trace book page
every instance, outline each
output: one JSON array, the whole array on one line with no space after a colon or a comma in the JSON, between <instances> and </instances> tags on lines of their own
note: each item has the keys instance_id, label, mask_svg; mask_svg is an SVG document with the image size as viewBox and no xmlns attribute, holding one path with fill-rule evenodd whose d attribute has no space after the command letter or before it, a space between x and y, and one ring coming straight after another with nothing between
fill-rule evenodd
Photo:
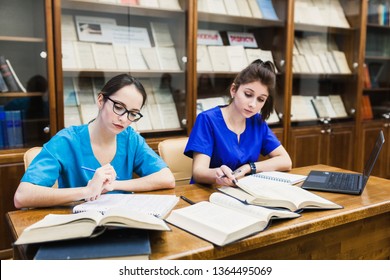
<instances>
[{"instance_id":1,"label":"book page","mask_svg":"<svg viewBox=\"0 0 390 280\"><path fill-rule=\"evenodd\" d=\"M248 64L248 62L246 58L246 54L243 46L241 45L237 45L233 46L225 46L226 53L228 58L228 60L230 67L230 71L237 72L238 72L245 68Z\"/></svg>"},{"instance_id":2,"label":"book page","mask_svg":"<svg viewBox=\"0 0 390 280\"><path fill-rule=\"evenodd\" d=\"M94 69L96 68L93 54L92 49L92 44L88 42L73 42L74 44L74 48L76 51L76 57L78 64L79 67L85 69Z\"/></svg>"},{"instance_id":3,"label":"book page","mask_svg":"<svg viewBox=\"0 0 390 280\"><path fill-rule=\"evenodd\" d=\"M258 219L231 209L214 204L207 201L203 201L190 206L173 210L166 220L168 222L193 234L220 246L224 245L260 231L266 227L267 223Z\"/></svg>"},{"instance_id":4,"label":"book page","mask_svg":"<svg viewBox=\"0 0 390 280\"><path fill-rule=\"evenodd\" d=\"M143 57L146 62L147 66L150 70L161 70L161 68L159 60L155 46L150 48L142 48L140 49ZM131 62L130 65L131 67Z\"/></svg>"},{"instance_id":5,"label":"book page","mask_svg":"<svg viewBox=\"0 0 390 280\"><path fill-rule=\"evenodd\" d=\"M160 66L161 70L166 70L179 71L180 69L177 58L176 51L174 47L156 47L155 49L156 51Z\"/></svg>"},{"instance_id":6,"label":"book page","mask_svg":"<svg viewBox=\"0 0 390 280\"><path fill-rule=\"evenodd\" d=\"M296 184L303 181L307 178L307 176L285 172L275 171L268 171L266 172L260 172L253 175L252 176L260 178L262 178L270 180L285 182L291 184Z\"/></svg>"},{"instance_id":7,"label":"book page","mask_svg":"<svg viewBox=\"0 0 390 280\"><path fill-rule=\"evenodd\" d=\"M294 121L317 120L317 115L311 102L311 99L314 97L309 96L293 95L292 97L291 110L291 120Z\"/></svg>"},{"instance_id":8,"label":"book page","mask_svg":"<svg viewBox=\"0 0 390 280\"><path fill-rule=\"evenodd\" d=\"M128 62L126 46L122 45L113 45L114 54L116 59L117 68L120 70L124 70L126 71L130 68Z\"/></svg>"},{"instance_id":9,"label":"book page","mask_svg":"<svg viewBox=\"0 0 390 280\"><path fill-rule=\"evenodd\" d=\"M263 206L276 207L284 207L288 208L292 211L305 208L340 208L340 206L332 202L303 189L302 188L285 183L258 178L251 176L247 176L238 180L237 184L239 187L262 201ZM290 207L291 203L295 208Z\"/></svg>"},{"instance_id":10,"label":"book page","mask_svg":"<svg viewBox=\"0 0 390 280\"><path fill-rule=\"evenodd\" d=\"M116 61L114 53L113 46L110 44L93 44L92 47L95 60L96 68L99 69L105 69L103 70L112 69L117 69Z\"/></svg>"},{"instance_id":11,"label":"book page","mask_svg":"<svg viewBox=\"0 0 390 280\"><path fill-rule=\"evenodd\" d=\"M339 73L348 74L352 73L351 72L344 52L335 50L334 51L333 49L332 54L339 70Z\"/></svg>"},{"instance_id":12,"label":"book page","mask_svg":"<svg viewBox=\"0 0 390 280\"><path fill-rule=\"evenodd\" d=\"M285 218L293 218L301 216L296 213L288 211L282 210L272 209L264 207L246 204L235 198L231 196L216 192L210 195L209 201L214 204L229 208L254 217L261 220L268 222L272 217ZM221 187L224 188L231 188L229 187Z\"/></svg>"},{"instance_id":13,"label":"book page","mask_svg":"<svg viewBox=\"0 0 390 280\"><path fill-rule=\"evenodd\" d=\"M329 96L318 96L314 98L317 99L321 100L325 107L328 115L330 118L334 118L338 116L337 115L330 101Z\"/></svg>"},{"instance_id":14,"label":"book page","mask_svg":"<svg viewBox=\"0 0 390 280\"><path fill-rule=\"evenodd\" d=\"M327 111L323 102L319 99L314 99L314 97L311 101L316 112L318 118L328 118L330 117Z\"/></svg>"},{"instance_id":15,"label":"book page","mask_svg":"<svg viewBox=\"0 0 390 280\"><path fill-rule=\"evenodd\" d=\"M340 95L329 95L329 98L335 112L337 117L348 117L348 115L344 106L344 104Z\"/></svg>"},{"instance_id":16,"label":"book page","mask_svg":"<svg viewBox=\"0 0 390 280\"><path fill-rule=\"evenodd\" d=\"M148 66L144 58L146 54L143 54L142 50L141 49L137 47L127 46L126 51L129 67L132 70L148 70ZM158 62L156 62L157 64L158 66ZM154 68L149 68L152 69Z\"/></svg>"},{"instance_id":17,"label":"book page","mask_svg":"<svg viewBox=\"0 0 390 280\"><path fill-rule=\"evenodd\" d=\"M213 71L210 58L208 52L207 46L203 45L198 45L197 48L197 71Z\"/></svg>"},{"instance_id":18,"label":"book page","mask_svg":"<svg viewBox=\"0 0 390 280\"><path fill-rule=\"evenodd\" d=\"M78 65L77 58L76 60L76 55L73 42L71 41L63 41L61 42L62 58L62 67L65 69L74 69L79 68Z\"/></svg>"},{"instance_id":19,"label":"book page","mask_svg":"<svg viewBox=\"0 0 390 280\"><path fill-rule=\"evenodd\" d=\"M213 68L214 71L230 71L230 67L228 57L226 51L226 47L224 46L208 46L208 49L211 61Z\"/></svg>"},{"instance_id":20,"label":"book page","mask_svg":"<svg viewBox=\"0 0 390 280\"><path fill-rule=\"evenodd\" d=\"M115 208L125 208L131 211L135 211L163 218L171 211L178 202L179 198L174 195L169 195L135 194L105 194L100 196L98 200L85 202L74 207L73 209L73 213L83 212L88 211L98 211L104 213L110 209Z\"/></svg>"}]
</instances>

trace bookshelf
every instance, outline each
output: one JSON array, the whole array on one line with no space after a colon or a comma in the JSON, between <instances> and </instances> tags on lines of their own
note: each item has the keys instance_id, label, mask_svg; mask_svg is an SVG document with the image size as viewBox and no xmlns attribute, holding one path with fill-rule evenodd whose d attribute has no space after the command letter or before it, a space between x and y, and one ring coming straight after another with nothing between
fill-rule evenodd
<instances>
[{"instance_id":1,"label":"bookshelf","mask_svg":"<svg viewBox=\"0 0 390 280\"><path fill-rule=\"evenodd\" d=\"M8 59L22 86L15 90L0 93L1 116L10 115L9 112L14 112L21 117L18 121L7 121L2 118L1 123L10 133L2 131L0 150L0 176L2 184L0 189L1 203L0 232L0 257L9 255L11 246L8 231L6 226L4 213L15 209L13 205L13 195L24 171L23 158L24 152L30 147L42 145L57 131L55 105L54 82L54 54L52 46L53 36L51 10L52 5L50 0L25 1L21 0L10 1L0 0L0 23L2 27L0 31L0 55ZM19 127L21 134L13 134ZM16 137L20 139L15 142Z\"/></svg>"},{"instance_id":2,"label":"bookshelf","mask_svg":"<svg viewBox=\"0 0 390 280\"><path fill-rule=\"evenodd\" d=\"M380 1L376 0L372 0L367 2L366 22L366 40L364 56L364 60L367 70L366 78L370 82L364 86L361 92L363 97L361 102L362 112L366 107L364 101L368 99L372 114L371 118L366 119L362 115L362 125L360 126L359 139L362 139L360 146L363 147L360 154L359 169L363 168L364 162L368 159L370 148L373 144L376 136L379 130L383 130L385 134L386 139L390 139L390 82L389 78L390 64L390 22L389 17L390 1L386 0ZM390 177L390 145L388 140L377 164L374 168L373 174L377 176L388 178Z\"/></svg>"}]
</instances>

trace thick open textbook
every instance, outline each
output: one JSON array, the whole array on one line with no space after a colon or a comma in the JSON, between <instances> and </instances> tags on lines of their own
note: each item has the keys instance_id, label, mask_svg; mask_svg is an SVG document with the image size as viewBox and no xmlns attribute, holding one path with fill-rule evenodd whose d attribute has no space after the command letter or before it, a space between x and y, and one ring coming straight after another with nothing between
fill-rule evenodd
<instances>
[{"instance_id":1,"label":"thick open textbook","mask_svg":"<svg viewBox=\"0 0 390 280\"><path fill-rule=\"evenodd\" d=\"M217 192L211 195L208 201L203 201L190 206L179 209L173 210L166 220L167 222L172 224L210 242L217 245L222 246L264 230L268 225L270 220L274 218L293 218L301 216L296 213L284 210L270 209L264 207L245 204L236 199L221 193Z\"/></svg>"},{"instance_id":2,"label":"thick open textbook","mask_svg":"<svg viewBox=\"0 0 390 280\"><path fill-rule=\"evenodd\" d=\"M229 195L249 204L259 205L267 207L280 208L285 208L294 211L305 209L338 209L343 207L320 196L296 186L286 183L262 179L251 175L242 178L238 180L237 185L240 188L226 187L221 187L219 190Z\"/></svg>"},{"instance_id":3,"label":"thick open textbook","mask_svg":"<svg viewBox=\"0 0 390 280\"><path fill-rule=\"evenodd\" d=\"M169 226L163 220L151 215L138 212L130 212L120 208L114 208L106 211L104 215L98 211L90 211L73 214L48 214L41 220L24 229L22 233L15 243L15 245L36 243L63 240L76 238L91 237L98 235L103 232L106 227L118 227L166 231L170 230Z\"/></svg>"}]
</instances>

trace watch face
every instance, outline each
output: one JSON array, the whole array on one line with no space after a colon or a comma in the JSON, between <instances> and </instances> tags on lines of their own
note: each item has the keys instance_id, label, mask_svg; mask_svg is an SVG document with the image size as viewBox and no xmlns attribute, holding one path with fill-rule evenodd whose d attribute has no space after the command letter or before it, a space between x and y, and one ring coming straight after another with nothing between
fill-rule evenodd
<instances>
[{"instance_id":1,"label":"watch face","mask_svg":"<svg viewBox=\"0 0 390 280\"><path fill-rule=\"evenodd\" d=\"M256 167L254 163L252 162L249 163L251 170L251 174L256 174Z\"/></svg>"}]
</instances>

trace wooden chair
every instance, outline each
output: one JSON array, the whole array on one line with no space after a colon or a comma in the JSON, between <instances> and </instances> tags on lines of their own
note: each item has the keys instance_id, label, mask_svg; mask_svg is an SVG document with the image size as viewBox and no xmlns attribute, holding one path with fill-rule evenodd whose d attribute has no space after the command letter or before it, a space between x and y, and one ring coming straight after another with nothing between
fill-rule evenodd
<instances>
[{"instance_id":1,"label":"wooden chair","mask_svg":"<svg viewBox=\"0 0 390 280\"><path fill-rule=\"evenodd\" d=\"M38 146L40 147L33 147L28 150L24 153L24 158L23 156L24 161L24 165L25 169L26 170L32 161L39 153L42 149L42 147ZM57 180L53 186L54 187L58 188L58 183Z\"/></svg>"},{"instance_id":2,"label":"wooden chair","mask_svg":"<svg viewBox=\"0 0 390 280\"><path fill-rule=\"evenodd\" d=\"M161 157L167 164L174 176L176 181L176 185L188 184L190 179L192 175L192 159L188 157L183 154L185 147L188 141L188 137L183 137L177 138L166 139L162 141L158 144L158 151Z\"/></svg>"}]
</instances>

